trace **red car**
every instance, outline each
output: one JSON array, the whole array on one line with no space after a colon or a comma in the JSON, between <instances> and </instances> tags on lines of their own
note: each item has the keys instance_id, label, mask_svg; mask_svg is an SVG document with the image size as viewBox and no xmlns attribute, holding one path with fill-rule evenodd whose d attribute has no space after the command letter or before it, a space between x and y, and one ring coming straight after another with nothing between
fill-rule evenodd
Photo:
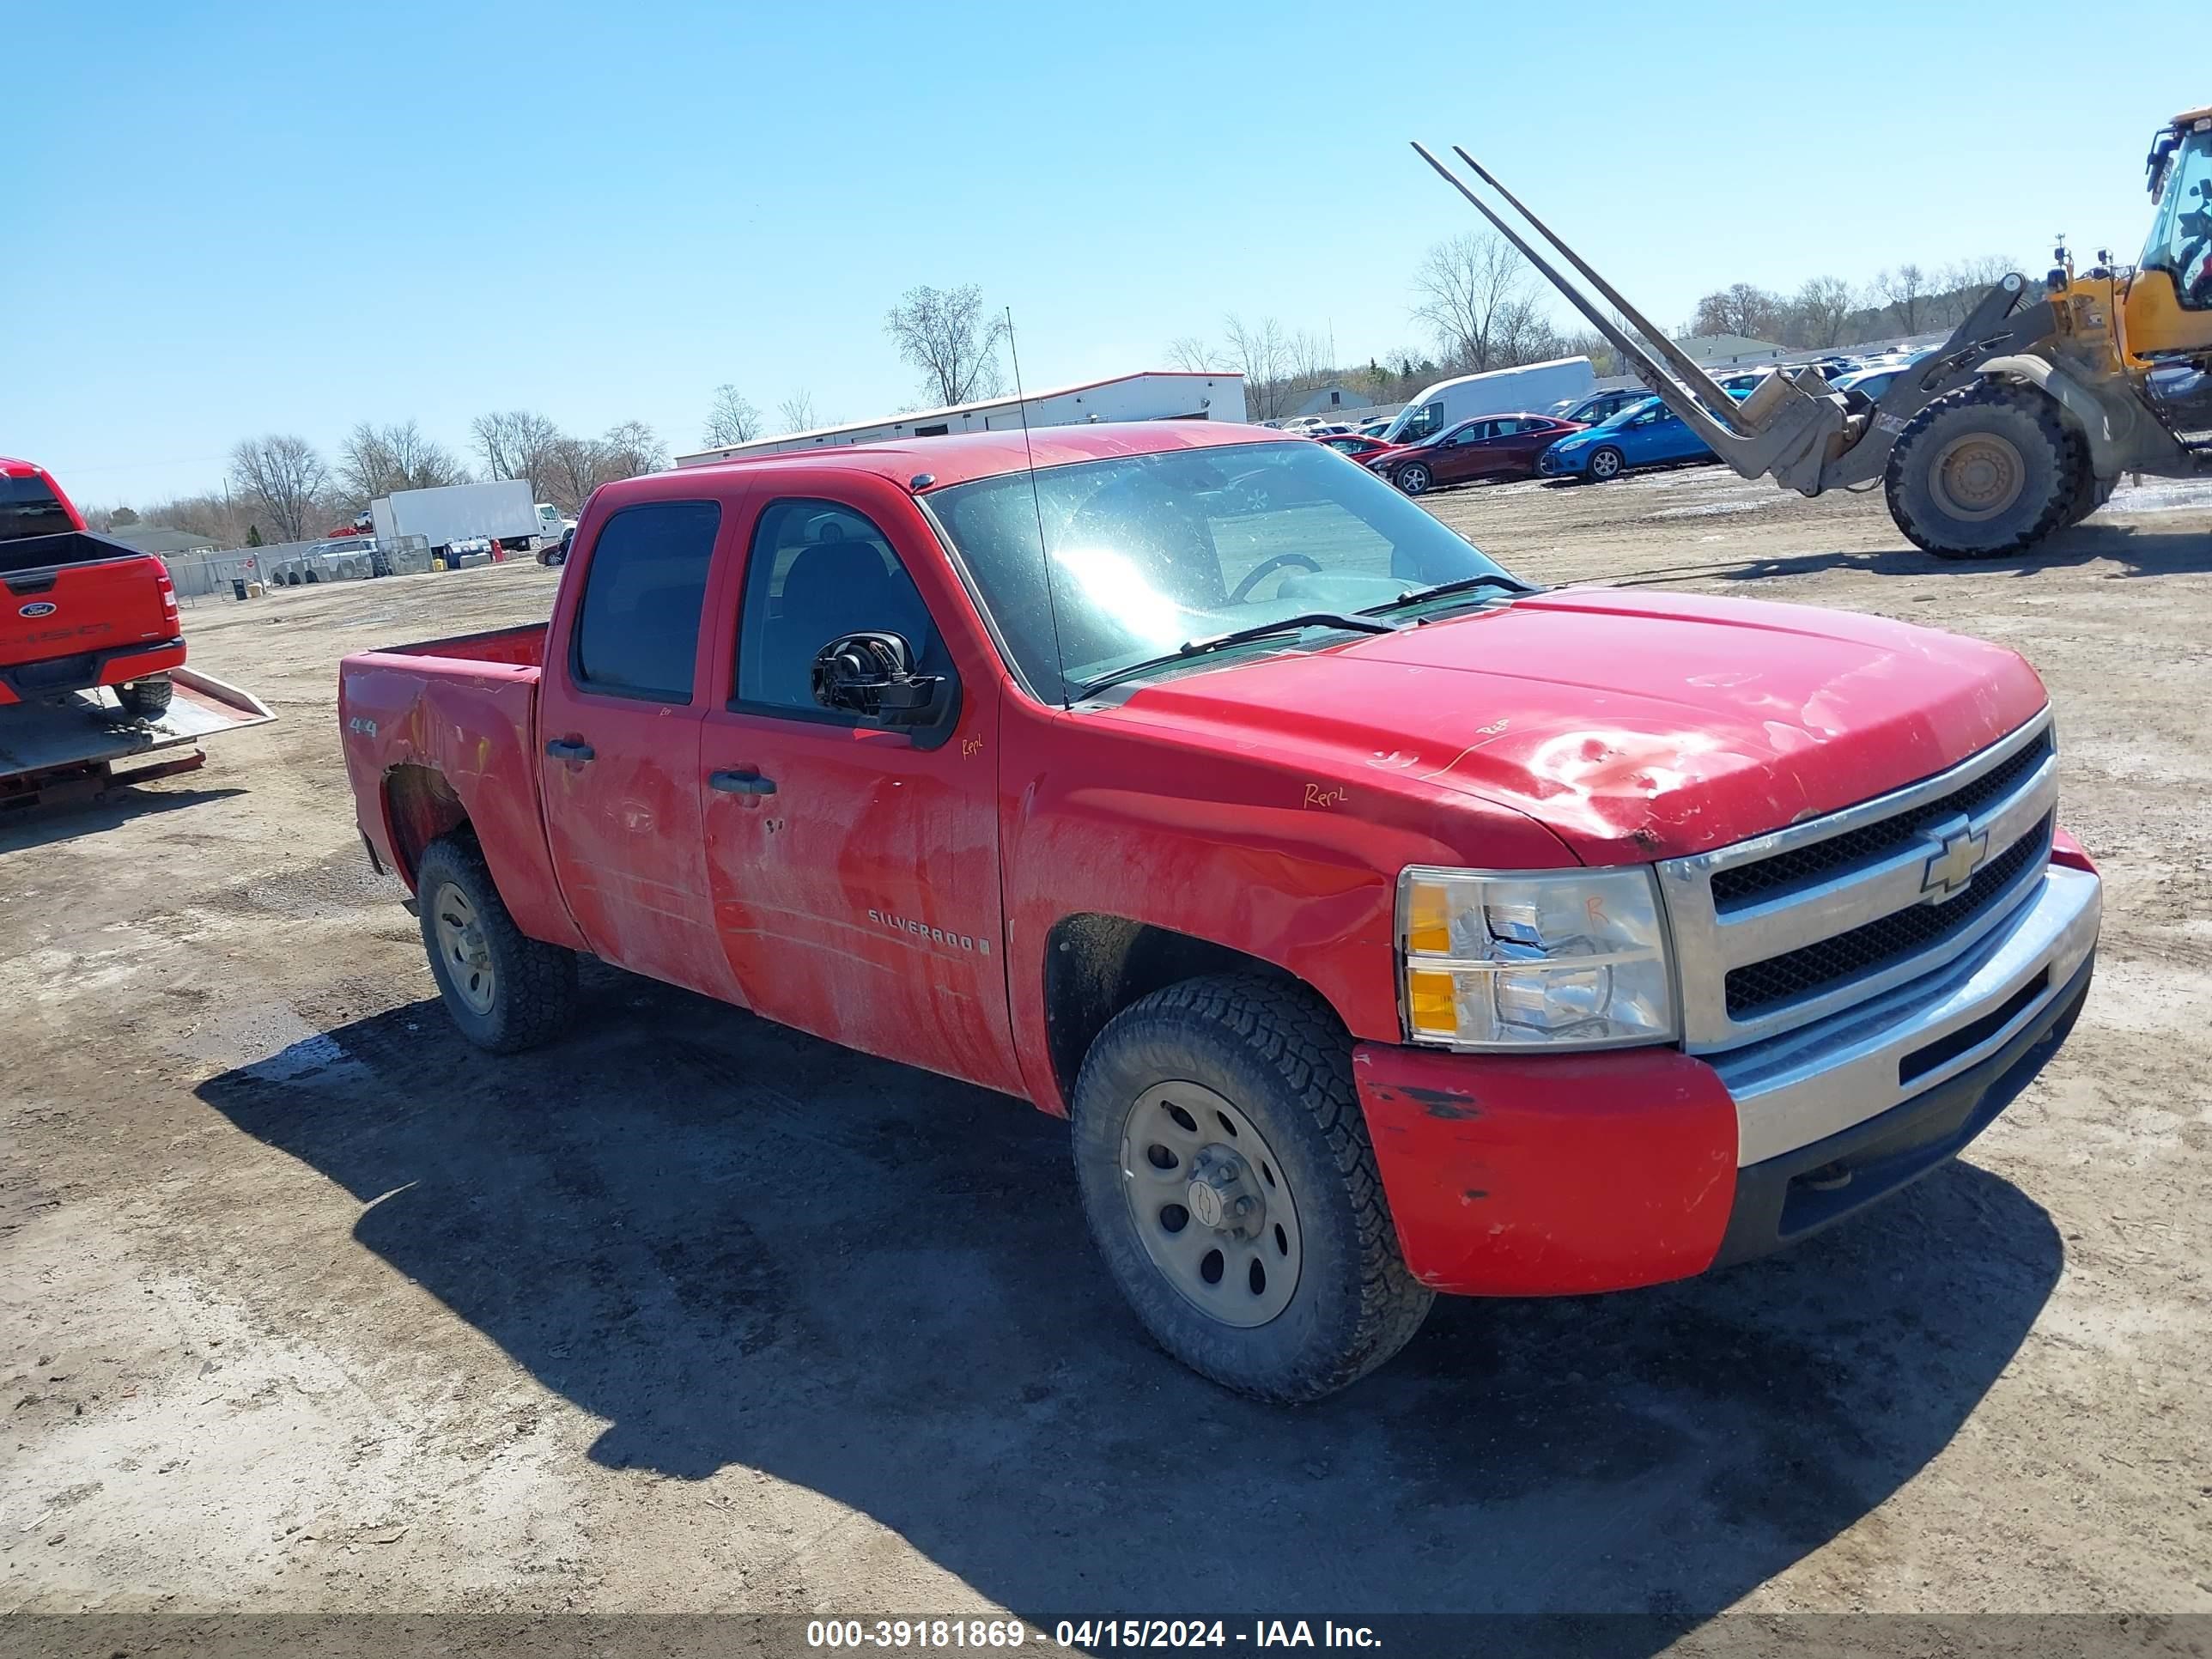
<instances>
[{"instance_id":1,"label":"red car","mask_svg":"<svg viewBox=\"0 0 2212 1659\"><path fill-rule=\"evenodd\" d=\"M1495 478L1514 478L1534 477L1539 458L1553 444L1584 428L1581 424L1540 414L1521 412L1484 416L1464 421L1416 444L1393 447L1364 460L1407 494L1418 495L1434 487Z\"/></svg>"},{"instance_id":2,"label":"red car","mask_svg":"<svg viewBox=\"0 0 2212 1659\"><path fill-rule=\"evenodd\" d=\"M346 658L337 726L366 845L408 885L440 993L465 1037L502 1054L562 1037L580 995L616 1018L628 990L577 973L586 955L837 1042L1072 1115L1073 1181L1108 1270L1160 1346L1210 1377L1264 1399L1310 1400L1351 1383L1407 1341L1437 1291L1521 1297L1652 1285L1749 1258L1837 1223L1938 1166L1995 1119L2058 1046L2087 991L2101 896L2090 860L2063 831L2048 695L2011 651L1875 617L1680 593L1534 590L1398 492L1279 433L1222 422L1161 422L963 434L690 466L604 485L589 499L547 622ZM747 1134L739 1090L723 1133Z\"/></svg>"},{"instance_id":3,"label":"red car","mask_svg":"<svg viewBox=\"0 0 2212 1659\"><path fill-rule=\"evenodd\" d=\"M167 710L172 692L167 671L183 665L185 651L172 579L159 558L86 532L82 516L48 473L33 464L0 457L0 705L30 702L101 686L110 687L127 714L152 719Z\"/></svg>"}]
</instances>

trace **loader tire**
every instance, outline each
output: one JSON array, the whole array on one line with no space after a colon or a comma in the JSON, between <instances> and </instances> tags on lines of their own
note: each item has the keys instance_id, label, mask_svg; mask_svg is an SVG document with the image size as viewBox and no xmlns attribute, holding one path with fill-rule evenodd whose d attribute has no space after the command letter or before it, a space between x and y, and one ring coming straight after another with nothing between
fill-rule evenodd
<instances>
[{"instance_id":1,"label":"loader tire","mask_svg":"<svg viewBox=\"0 0 2212 1659\"><path fill-rule=\"evenodd\" d=\"M2081 485L2066 516L2065 524L2069 526L2081 522L2109 500L2118 484L2118 477L2099 479L2088 467L2085 466L2081 471Z\"/></svg>"},{"instance_id":2,"label":"loader tire","mask_svg":"<svg viewBox=\"0 0 2212 1659\"><path fill-rule=\"evenodd\" d=\"M1302 986L1226 975L1185 981L1146 996L1114 1018L1093 1044L1081 1067L1071 1117L1076 1181L1090 1230L1112 1276L1155 1342L1185 1365L1238 1393L1279 1403L1313 1401L1347 1386L1395 1354L1418 1331L1435 1297L1405 1266L1351 1069L1352 1039L1326 1004Z\"/></svg>"},{"instance_id":3,"label":"loader tire","mask_svg":"<svg viewBox=\"0 0 2212 1659\"><path fill-rule=\"evenodd\" d=\"M433 841L418 860L416 885L422 934L434 975L448 1012L467 1040L490 1053L510 1054L541 1045L560 1033L568 1021L577 991L575 953L526 936L511 918L472 836L459 832Z\"/></svg>"},{"instance_id":4,"label":"loader tire","mask_svg":"<svg viewBox=\"0 0 2212 1659\"><path fill-rule=\"evenodd\" d=\"M1972 559L1996 557L2031 547L2065 525L2082 493L2088 468L2085 446L2050 397L2031 387L1988 380L1949 392L1931 403L1910 422L1893 449L1885 474L1885 497L1896 525L1916 545L1941 558Z\"/></svg>"}]
</instances>

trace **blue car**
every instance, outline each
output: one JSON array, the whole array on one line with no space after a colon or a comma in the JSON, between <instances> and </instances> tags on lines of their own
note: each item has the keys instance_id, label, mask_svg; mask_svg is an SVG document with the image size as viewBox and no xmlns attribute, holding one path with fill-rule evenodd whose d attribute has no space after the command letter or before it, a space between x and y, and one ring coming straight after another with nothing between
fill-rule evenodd
<instances>
[{"instance_id":1,"label":"blue car","mask_svg":"<svg viewBox=\"0 0 2212 1659\"><path fill-rule=\"evenodd\" d=\"M1631 469L1717 459L1710 446L1656 397L1647 397L1598 424L1560 441L1547 450L1538 461L1538 475L1555 479L1583 478L1596 482L1609 481Z\"/></svg>"}]
</instances>

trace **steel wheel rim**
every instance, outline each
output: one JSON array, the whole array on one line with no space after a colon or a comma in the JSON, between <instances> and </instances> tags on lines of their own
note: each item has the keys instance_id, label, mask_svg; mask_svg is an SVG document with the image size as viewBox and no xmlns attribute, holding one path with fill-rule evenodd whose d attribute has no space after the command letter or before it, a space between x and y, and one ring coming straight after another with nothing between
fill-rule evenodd
<instances>
[{"instance_id":1,"label":"steel wheel rim","mask_svg":"<svg viewBox=\"0 0 2212 1659\"><path fill-rule=\"evenodd\" d=\"M1296 1200L1282 1164L1252 1120L1220 1094L1192 1082L1173 1081L1155 1085L1136 1097L1125 1117L1121 1166L1133 1224L1149 1260L1184 1300L1219 1323L1236 1328L1255 1328L1281 1316L1294 1296L1303 1267L1303 1240Z\"/></svg>"},{"instance_id":2,"label":"steel wheel rim","mask_svg":"<svg viewBox=\"0 0 2212 1659\"><path fill-rule=\"evenodd\" d=\"M1618 471L1620 464L1618 458L1608 451L1601 451L1591 459L1590 470L1594 475L1601 478L1609 478Z\"/></svg>"},{"instance_id":3,"label":"steel wheel rim","mask_svg":"<svg viewBox=\"0 0 2212 1659\"><path fill-rule=\"evenodd\" d=\"M456 884L448 881L441 885L433 901L432 916L441 957L456 995L473 1013L489 1014L495 997L496 981L482 924L466 894Z\"/></svg>"},{"instance_id":4,"label":"steel wheel rim","mask_svg":"<svg viewBox=\"0 0 2212 1659\"><path fill-rule=\"evenodd\" d=\"M1938 453L1931 474L1931 491L1946 514L1962 521L1977 522L1996 518L2016 503L2026 487L2027 465L2019 449L2008 440L1996 434L1977 432L1956 437Z\"/></svg>"}]
</instances>

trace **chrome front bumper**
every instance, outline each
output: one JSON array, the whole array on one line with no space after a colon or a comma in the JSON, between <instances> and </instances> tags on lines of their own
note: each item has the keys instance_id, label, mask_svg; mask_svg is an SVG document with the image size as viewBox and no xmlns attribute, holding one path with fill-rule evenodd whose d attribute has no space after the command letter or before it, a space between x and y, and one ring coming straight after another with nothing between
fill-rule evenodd
<instances>
[{"instance_id":1,"label":"chrome front bumper","mask_svg":"<svg viewBox=\"0 0 2212 1659\"><path fill-rule=\"evenodd\" d=\"M1775 1037L1709 1058L1737 1104L1740 1167L1755 1164L1838 1133L1935 1089L1985 1060L2049 1011L2093 953L2101 920L2100 882L2093 873L2051 863L2038 884L1969 951L1936 972Z\"/></svg>"}]
</instances>

